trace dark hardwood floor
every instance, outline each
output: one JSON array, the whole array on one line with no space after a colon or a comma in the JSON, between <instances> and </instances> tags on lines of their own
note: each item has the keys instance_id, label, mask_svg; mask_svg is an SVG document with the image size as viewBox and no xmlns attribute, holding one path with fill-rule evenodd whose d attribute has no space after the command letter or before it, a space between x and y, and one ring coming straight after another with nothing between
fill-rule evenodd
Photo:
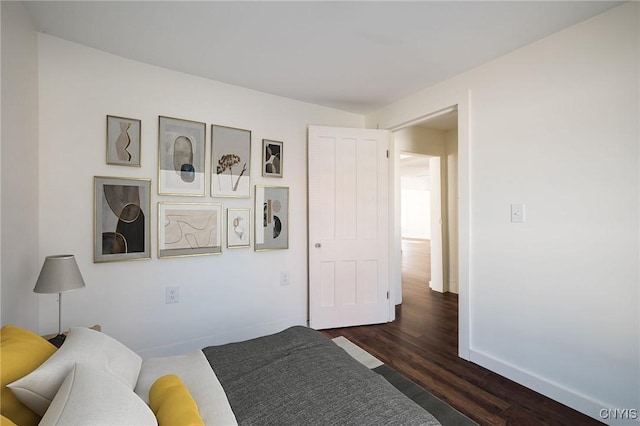
<instances>
[{"instance_id":1,"label":"dark hardwood floor","mask_svg":"<svg viewBox=\"0 0 640 426\"><path fill-rule=\"evenodd\" d=\"M403 303L396 308L396 321L386 324L323 330L329 337L344 336L435 395L482 425L559 425L574 426L603 424L593 419L473 363L463 360L457 356L457 326L458 298L456 294L434 292L428 288L429 275L425 275L424 256L430 249L415 241L403 241Z\"/></svg>"}]
</instances>

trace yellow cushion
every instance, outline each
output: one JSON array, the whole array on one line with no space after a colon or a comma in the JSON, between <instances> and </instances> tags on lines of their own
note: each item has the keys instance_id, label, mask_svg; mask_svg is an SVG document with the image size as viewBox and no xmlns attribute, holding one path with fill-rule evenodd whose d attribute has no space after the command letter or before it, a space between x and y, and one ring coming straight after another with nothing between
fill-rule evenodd
<instances>
[{"instance_id":1,"label":"yellow cushion","mask_svg":"<svg viewBox=\"0 0 640 426\"><path fill-rule=\"evenodd\" d=\"M1 415L0 416L0 426L17 426L16 424L6 417Z\"/></svg>"},{"instance_id":2,"label":"yellow cushion","mask_svg":"<svg viewBox=\"0 0 640 426\"><path fill-rule=\"evenodd\" d=\"M12 422L21 426L38 425L40 417L21 403L6 386L6 385L27 375L37 368L56 351L56 347L43 338L28 330L11 325L6 325L0 329L0 383L1 387L0 398L0 411L3 417L1 425L5 425L5 417Z\"/></svg>"},{"instance_id":3,"label":"yellow cushion","mask_svg":"<svg viewBox=\"0 0 640 426\"><path fill-rule=\"evenodd\" d=\"M189 426L204 426L204 422L200 416L197 405L186 386L177 375L166 375L157 379L151 387L149 391L149 404L157 419L159 426L170 426L174 425Z\"/></svg>"}]
</instances>

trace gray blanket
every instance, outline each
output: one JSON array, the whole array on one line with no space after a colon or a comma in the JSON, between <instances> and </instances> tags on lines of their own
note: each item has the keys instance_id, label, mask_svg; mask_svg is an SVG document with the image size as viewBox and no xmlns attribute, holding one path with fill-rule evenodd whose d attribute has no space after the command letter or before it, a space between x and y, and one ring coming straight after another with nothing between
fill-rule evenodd
<instances>
[{"instance_id":1,"label":"gray blanket","mask_svg":"<svg viewBox=\"0 0 640 426\"><path fill-rule=\"evenodd\" d=\"M209 347L202 349L225 391L232 408L240 425L372 425L439 425L434 417L400 392L382 377L361 364L319 332L303 327L293 327L276 334L238 343Z\"/></svg>"}]
</instances>

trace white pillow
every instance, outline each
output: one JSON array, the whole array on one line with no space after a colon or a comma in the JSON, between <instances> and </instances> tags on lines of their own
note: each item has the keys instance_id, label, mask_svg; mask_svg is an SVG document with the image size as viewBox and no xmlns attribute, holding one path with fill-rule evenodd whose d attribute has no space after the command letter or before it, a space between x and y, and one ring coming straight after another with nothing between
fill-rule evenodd
<instances>
[{"instance_id":1,"label":"white pillow","mask_svg":"<svg viewBox=\"0 0 640 426\"><path fill-rule=\"evenodd\" d=\"M229 426L238 424L223 388L202 351L193 352L182 355L144 359L137 384L134 390L142 400L148 403L149 391L154 382L159 378L168 374L175 374L179 376L186 386L196 403L201 417L206 425L222 425Z\"/></svg>"},{"instance_id":2,"label":"white pillow","mask_svg":"<svg viewBox=\"0 0 640 426\"><path fill-rule=\"evenodd\" d=\"M157 422L155 416L149 407L129 388L111 375L83 363L77 363L68 375L50 405L39 425L44 426L58 425L71 426L128 426L133 425L140 426L151 425L156 426Z\"/></svg>"},{"instance_id":3,"label":"white pillow","mask_svg":"<svg viewBox=\"0 0 640 426\"><path fill-rule=\"evenodd\" d=\"M35 370L26 376L12 383L7 385L18 399L24 404L42 417L62 383L76 362L86 363L115 377L131 390L136 384L142 361L141 357L116 340L103 333L86 328L75 327L70 330L64 344L51 357Z\"/></svg>"}]
</instances>

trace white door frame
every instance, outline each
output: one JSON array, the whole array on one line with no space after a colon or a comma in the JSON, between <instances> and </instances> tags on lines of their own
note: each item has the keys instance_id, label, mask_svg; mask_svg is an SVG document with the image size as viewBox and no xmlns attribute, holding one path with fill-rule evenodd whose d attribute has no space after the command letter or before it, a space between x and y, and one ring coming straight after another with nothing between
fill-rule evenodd
<instances>
[{"instance_id":1,"label":"white door frame","mask_svg":"<svg viewBox=\"0 0 640 426\"><path fill-rule=\"evenodd\" d=\"M458 311L458 356L469 361L471 343L470 308L469 297L471 289L469 268L470 240L471 227L470 222L470 155L470 92L465 92L464 96L441 102L429 108L430 112L410 120L385 126L387 130L391 131L390 168L391 172L390 195L390 219L391 241L390 254L391 300L397 300L397 295L393 293L396 288L402 288L394 284L394 280L401 279L401 262L400 253L393 249L393 236L400 235L400 220L399 195L394 183L399 177L399 153L395 146L393 138L393 132L407 128L448 111L453 107L457 105L458 115L458 251L458 278L459 282Z\"/></svg>"}]
</instances>

